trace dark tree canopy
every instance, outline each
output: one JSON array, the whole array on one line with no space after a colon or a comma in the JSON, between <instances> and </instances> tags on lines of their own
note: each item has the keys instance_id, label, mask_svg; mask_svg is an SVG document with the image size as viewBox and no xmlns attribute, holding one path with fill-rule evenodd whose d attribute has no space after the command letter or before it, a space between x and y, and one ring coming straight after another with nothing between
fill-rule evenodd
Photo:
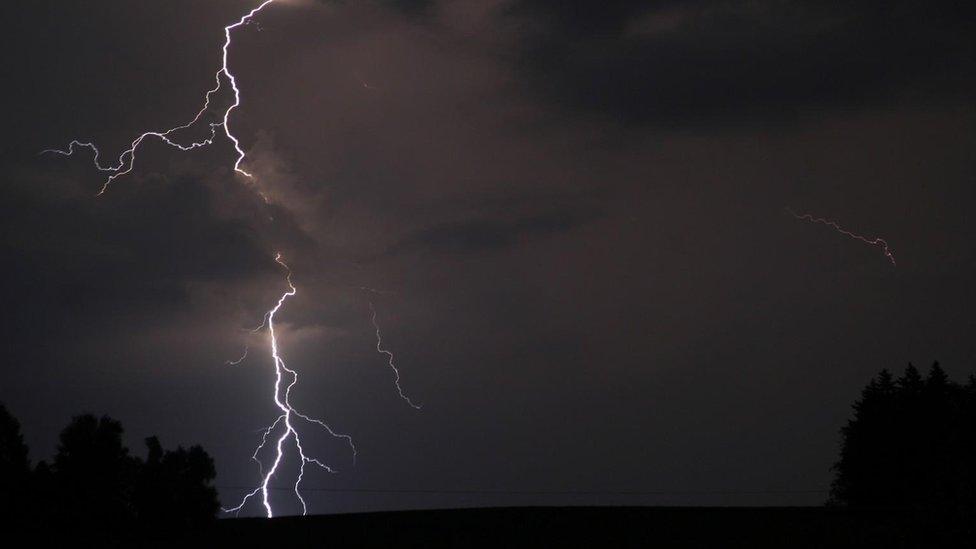
<instances>
[{"instance_id":1,"label":"dark tree canopy","mask_svg":"<svg viewBox=\"0 0 976 549\"><path fill-rule=\"evenodd\" d=\"M132 487L136 472L136 461L130 457L122 442L123 429L120 423L107 417L98 418L89 414L74 417L72 421L61 433L59 446L53 464L53 471L56 484L59 515L79 522L106 523L126 522L135 517L135 511L132 502Z\"/></svg>"},{"instance_id":2,"label":"dark tree canopy","mask_svg":"<svg viewBox=\"0 0 976 549\"><path fill-rule=\"evenodd\" d=\"M972 518L976 507L976 381L971 377L967 385L952 382L936 362L924 378L911 364L897 380L887 370L883 370L863 389L860 399L854 403L854 416L842 430L841 459L833 466L836 474L832 489L832 500L836 503L855 507L896 508L951 518Z\"/></svg>"},{"instance_id":3,"label":"dark tree canopy","mask_svg":"<svg viewBox=\"0 0 976 549\"><path fill-rule=\"evenodd\" d=\"M131 455L123 443L123 428L119 422L104 416L100 418L90 414L76 416L61 433L56 454L51 464L41 461L32 472L28 460L28 450L22 439L18 422L0 404L0 506L25 520L19 526L40 528L48 536L72 535L116 537L127 532L145 534L155 539L182 535L213 520L219 508L216 490L212 484L217 474L213 460L200 446L165 451L156 437L147 438L148 454L145 460Z\"/></svg>"},{"instance_id":4,"label":"dark tree canopy","mask_svg":"<svg viewBox=\"0 0 976 549\"><path fill-rule=\"evenodd\" d=\"M213 518L219 509L216 490L211 484L217 475L213 459L199 446L193 446L188 449L179 446L175 451L164 450L155 436L145 440L149 454L140 468L140 473L136 483L134 500L139 513L139 520L146 526L157 529L176 526L182 529L199 526Z\"/></svg>"},{"instance_id":5,"label":"dark tree canopy","mask_svg":"<svg viewBox=\"0 0 976 549\"><path fill-rule=\"evenodd\" d=\"M28 457L28 449L24 442L20 429L20 424L9 412L6 407L0 404L0 512L4 516L9 516L17 510L17 502L22 501L27 485L30 473L30 467Z\"/></svg>"},{"instance_id":6,"label":"dark tree canopy","mask_svg":"<svg viewBox=\"0 0 976 549\"><path fill-rule=\"evenodd\" d=\"M19 423L9 412L5 406L0 403L0 476L4 484L14 477L26 476L29 471L28 448L24 442Z\"/></svg>"}]
</instances>

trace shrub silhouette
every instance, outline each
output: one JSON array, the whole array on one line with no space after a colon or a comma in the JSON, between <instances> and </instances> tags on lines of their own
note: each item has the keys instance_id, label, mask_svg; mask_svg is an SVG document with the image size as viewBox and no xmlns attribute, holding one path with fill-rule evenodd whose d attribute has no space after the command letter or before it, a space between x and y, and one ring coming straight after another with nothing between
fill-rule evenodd
<instances>
[{"instance_id":1,"label":"shrub silhouette","mask_svg":"<svg viewBox=\"0 0 976 549\"><path fill-rule=\"evenodd\" d=\"M842 430L842 445L840 459L834 466L835 475L831 495L832 502L848 506L910 510L928 517L956 521L973 520L976 509L976 381L972 376L966 386L951 381L941 367L935 362L924 380L915 366L909 365L902 376L895 380L887 370L882 370L864 389L854 405L854 416Z\"/></svg>"}]
</instances>

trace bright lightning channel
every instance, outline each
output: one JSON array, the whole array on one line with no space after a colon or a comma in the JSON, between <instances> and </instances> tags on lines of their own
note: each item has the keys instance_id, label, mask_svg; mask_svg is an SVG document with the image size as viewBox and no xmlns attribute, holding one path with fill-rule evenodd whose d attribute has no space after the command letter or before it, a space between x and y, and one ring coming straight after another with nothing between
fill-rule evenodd
<instances>
[{"instance_id":1,"label":"bright lightning channel","mask_svg":"<svg viewBox=\"0 0 976 549\"><path fill-rule=\"evenodd\" d=\"M372 302L373 301L369 301L369 306L371 314L371 322L375 330L376 342L376 349L378 353L388 356L388 364L394 375L394 383L400 397L414 409L420 410L422 406L414 403L403 391L400 384L400 374L399 370L395 364L394 355L392 352L382 347L382 340L380 328L377 319L377 312Z\"/></svg>"},{"instance_id":2,"label":"bright lightning channel","mask_svg":"<svg viewBox=\"0 0 976 549\"><path fill-rule=\"evenodd\" d=\"M894 267L897 265L894 257L887 242L883 239L878 237L870 238L850 231L842 227L835 221L820 217L815 217L810 214L798 214L788 207L784 207L785 211L796 219L825 225L844 235L870 245L880 247L885 255Z\"/></svg>"},{"instance_id":3,"label":"bright lightning channel","mask_svg":"<svg viewBox=\"0 0 976 549\"><path fill-rule=\"evenodd\" d=\"M115 180L132 172L135 167L137 152L146 139L155 138L167 145L183 151L187 151L211 145L217 137L217 128L222 128L224 134L233 145L236 155L233 167L235 172L250 179L253 175L241 167L246 157L240 141L231 131L230 120L232 112L241 104L241 95L236 79L229 66L229 55L233 30L253 22L253 17L276 0L265 0L233 23L224 27L224 42L222 48L222 65L215 75L215 86L205 93L203 106L189 122L165 130L147 131L136 137L125 150L120 153L115 164L102 164L101 152L93 141L72 140L66 149L50 149L41 152L71 156L79 149L90 149L93 154L93 163L96 169L109 175L96 195L103 195ZM296 295L297 291L291 280L291 271L278 253L274 260L287 271L288 291L282 294L273 308L265 314L262 324L252 331L256 333L267 326L272 356L275 366L274 402L281 412L272 424L264 430L261 442L252 455L252 459L258 462L261 474L261 482L255 490L246 495L236 507L223 510L227 512L239 512L249 500L259 494L267 517L275 515L269 498L269 485L283 459L287 442L292 441L300 459L300 470L292 488L301 505L303 514L307 514L307 505L299 489L308 463L334 473L330 466L306 454L299 434L294 424L296 418L315 425L327 431L331 436L345 440L351 448L354 462L356 457L356 448L350 436L336 432L327 423L297 411L290 402L290 392L299 380L297 372L287 367L280 354L275 329L275 316L287 299ZM224 111L219 121L209 121L210 135L201 141L181 143L172 135L198 124L210 110L212 98L224 87L225 80L233 93L233 101ZM265 471L258 456L272 435L281 425L285 425L275 444L275 458L271 468ZM247 356L247 348L238 360L226 361L232 365L240 364ZM282 394L282 383L287 383Z\"/></svg>"},{"instance_id":4,"label":"bright lightning channel","mask_svg":"<svg viewBox=\"0 0 976 549\"><path fill-rule=\"evenodd\" d=\"M147 138L157 138L165 144L183 151L187 151L210 145L214 142L218 126L223 128L224 134L233 145L237 155L234 164L234 171L250 179L253 175L240 167L246 157L239 140L232 132L230 126L230 115L241 103L240 91L235 77L229 67L229 51L232 40L232 31L249 23L254 16L276 0L264 0L261 4L254 8L236 22L224 27L225 40L222 47L222 65L215 75L216 86L205 94L204 105L189 122L161 131L147 131L135 138L127 149L121 152L115 164L103 165L100 161L101 152L92 141L72 140L66 149L49 149L41 152L72 156L78 148L87 148L93 152L93 163L99 171L111 173L97 194L101 196L116 179L132 172L135 164L137 150ZM210 122L211 136L201 141L182 144L169 137L175 133L193 126L209 111L212 97L222 89L224 79L228 82L233 92L234 101L224 111L221 122Z\"/></svg>"},{"instance_id":5,"label":"bright lightning channel","mask_svg":"<svg viewBox=\"0 0 976 549\"><path fill-rule=\"evenodd\" d=\"M171 147L184 152L214 144L219 127L233 146L236 153L233 170L250 180L254 176L242 167L246 155L238 138L232 133L230 123L231 114L241 103L241 95L235 75L230 71L229 56L233 31L245 25L256 24L259 31L261 27L253 17L277 0L265 0L232 24L225 26L220 69L215 73L215 86L206 92L203 105L190 121L165 130L147 131L137 136L119 156L114 164L102 164L101 152L94 142L75 139L64 149L49 149L41 152L71 156L79 149L90 149L93 154L92 162L97 170L109 174L97 194L102 196L115 180L132 172L135 167L137 152L146 139L154 138ZM301 461L299 472L293 487L294 492L301 505L303 515L307 513L306 503L299 489L307 464L315 465L331 473L335 470L323 462L306 454L293 421L297 418L326 430L331 436L345 440L352 450L353 463L356 458L356 448L350 436L336 432L327 423L297 411L290 403L290 392L299 380L297 372L287 367L279 352L274 324L275 316L287 299L296 295L297 291L291 280L291 270L282 259L281 254L275 254L275 261L287 271L288 290L281 295L274 307L265 314L261 324L250 332L257 333L267 327L275 370L274 401L281 412L270 426L264 429L261 442L251 456L258 463L262 480L257 488L243 497L238 506L223 510L227 512L240 512L249 500L261 493L261 501L268 517L272 517L274 513L269 497L269 483L275 475L284 456L286 444L292 439ZM211 101L222 89L226 80L233 93L233 100L217 121L209 121L210 135L203 140L181 143L173 135L199 123L211 109ZM284 429L276 441L274 463L266 472L259 456L269 438L283 423ZM405 396L399 384L399 372L394 364L392 352L383 350L373 308L373 323L376 328L377 351L389 355L389 363L395 374L396 387L401 397L416 409L420 408ZM226 361L227 365L238 365L247 357L248 349L246 346L241 358ZM289 378L283 394L281 388L284 378ZM268 203L268 197L259 192L260 196Z\"/></svg>"},{"instance_id":6,"label":"bright lightning channel","mask_svg":"<svg viewBox=\"0 0 976 549\"><path fill-rule=\"evenodd\" d=\"M261 501L269 518L273 517L273 510L269 498L269 484L277 471L284 456L284 445L292 438L300 460L300 469L294 485L293 490L302 507L302 515L307 514L306 502L300 492L300 485L304 476L306 463L315 465L330 473L336 472L330 466L315 458L307 456L301 442L301 438L293 423L295 417L325 429L332 437L344 439L350 446L354 460L356 456L356 448L351 436L338 433L322 421L303 414L295 409L290 402L291 389L298 383L298 375L296 371L288 368L280 355L275 328L275 317L288 298L295 296L298 292L291 279L291 270L278 253L274 260L286 270L287 291L282 294L275 305L265 316L265 322L268 331L272 355L275 365L274 401L281 412L274 422L264 430L261 443L257 447L251 457L261 468L261 482L258 487L243 497L239 504L235 507L223 509L228 513L240 511L252 497L261 494ZM275 457L270 469L264 471L258 455L265 446L270 435L283 423L284 429L275 443ZM282 394L281 386L286 376L290 378Z\"/></svg>"}]
</instances>

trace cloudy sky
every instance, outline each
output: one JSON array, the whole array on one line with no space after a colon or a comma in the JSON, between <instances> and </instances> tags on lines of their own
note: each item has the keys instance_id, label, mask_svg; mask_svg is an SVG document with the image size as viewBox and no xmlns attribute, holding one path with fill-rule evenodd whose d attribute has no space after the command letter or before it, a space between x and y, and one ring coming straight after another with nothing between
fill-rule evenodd
<instances>
[{"instance_id":1,"label":"cloudy sky","mask_svg":"<svg viewBox=\"0 0 976 549\"><path fill-rule=\"evenodd\" d=\"M147 140L132 172L95 197L104 180L84 152L70 158L37 153L84 137L112 158L143 130L169 128L193 117L220 64L222 29L258 3L238 0L29 0L6 5L3 57L5 102L0 199L3 321L0 397L21 420L35 461L51 456L59 429L82 410L121 419L134 452L154 432L168 445L200 443L217 459L222 500L229 505L260 478L250 454L276 413L267 333L249 333L287 287L275 251L290 264L298 293L278 314L282 355L302 375L291 402L357 440L356 466L342 443L309 428L302 431L307 450L333 464L339 473L310 472L304 479L311 512L469 505L570 504L815 504L824 500L841 428L860 389L877 370L939 360L957 380L974 370L976 142L974 12L966 3L669 0L656 2L524 0L277 2L235 33L229 59L243 97L231 120L253 180L233 173L234 150L226 140L186 154ZM835 219L847 228L889 242L897 267L879 249L784 213L784 207ZM424 408L414 411L399 397L370 325L370 303L400 369L402 390ZM288 490L278 490L274 502L281 512L298 511ZM274 485L287 489L295 465L289 461ZM202 125L182 134L188 141L208 134Z\"/></svg>"}]
</instances>

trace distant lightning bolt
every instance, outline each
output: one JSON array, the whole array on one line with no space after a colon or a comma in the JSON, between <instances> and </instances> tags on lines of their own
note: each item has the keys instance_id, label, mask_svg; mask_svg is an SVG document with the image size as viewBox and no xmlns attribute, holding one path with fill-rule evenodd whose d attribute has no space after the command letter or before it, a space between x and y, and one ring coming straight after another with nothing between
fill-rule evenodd
<instances>
[{"instance_id":1,"label":"distant lightning bolt","mask_svg":"<svg viewBox=\"0 0 976 549\"><path fill-rule=\"evenodd\" d=\"M298 372L287 367L280 354L275 327L275 317L288 298L295 296L298 292L291 279L291 270L278 253L274 260L286 270L287 291L282 294L274 306L265 316L270 343L271 353L275 366L274 401L281 413L274 422L265 430L260 444L252 455L252 459L259 462L258 454L264 447L269 436L281 423L285 427L276 442L274 460L268 471L262 471L262 480L258 487L243 497L238 506L224 509L225 512L239 512L250 499L260 493L262 503L269 518L273 516L273 510L269 500L269 484L277 471L283 458L285 444L292 439L300 460L300 469L294 485L293 490L302 507L302 515L307 513L306 503L300 491L300 485L304 476L306 464L313 464L331 473L335 470L318 459L307 456L303 447L300 436L293 423L295 417L317 425L327 431L332 437L344 439L349 445L355 458L356 450L352 437L338 433L323 421L308 416L296 410L289 401L292 388L298 383ZM285 376L290 378L283 392L281 387Z\"/></svg>"},{"instance_id":2,"label":"distant lightning bolt","mask_svg":"<svg viewBox=\"0 0 976 549\"><path fill-rule=\"evenodd\" d=\"M376 349L378 353L388 356L388 364L394 374L394 383L400 397L412 407L417 410L421 409L421 406L412 402L410 398L405 395L400 384L400 374L399 370L395 364L394 355L391 351L387 350L382 347L382 341L380 329L377 319L377 312L371 300L369 306L371 314L371 322L375 330L376 342Z\"/></svg>"},{"instance_id":3,"label":"distant lightning bolt","mask_svg":"<svg viewBox=\"0 0 976 549\"><path fill-rule=\"evenodd\" d=\"M819 217L814 217L809 214L798 214L788 207L783 209L796 219L808 221L814 223L820 223L832 228L837 232L854 239L873 246L879 246L892 265L896 266L895 258L889 248L888 244L884 239L876 237L874 238L866 237L852 232L842 227L835 221Z\"/></svg>"}]
</instances>

